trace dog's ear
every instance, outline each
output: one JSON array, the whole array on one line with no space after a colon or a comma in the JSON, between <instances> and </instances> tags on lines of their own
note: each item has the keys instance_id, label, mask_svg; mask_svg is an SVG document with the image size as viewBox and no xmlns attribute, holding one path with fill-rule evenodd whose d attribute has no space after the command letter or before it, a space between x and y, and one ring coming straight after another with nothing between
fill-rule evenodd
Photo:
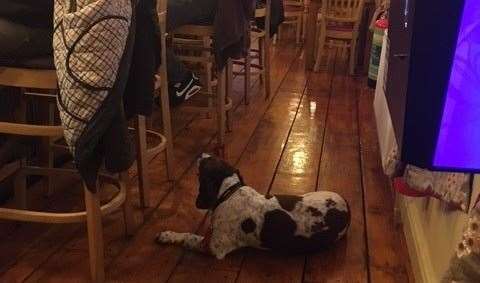
<instances>
[{"instance_id":1,"label":"dog's ear","mask_svg":"<svg viewBox=\"0 0 480 283\"><path fill-rule=\"evenodd\" d=\"M197 208L202 209L208 209L212 208L216 201L218 196L219 190L221 185L221 181L217 178L200 177L199 182L200 180L199 189L199 193L197 197L196 204Z\"/></svg>"}]
</instances>

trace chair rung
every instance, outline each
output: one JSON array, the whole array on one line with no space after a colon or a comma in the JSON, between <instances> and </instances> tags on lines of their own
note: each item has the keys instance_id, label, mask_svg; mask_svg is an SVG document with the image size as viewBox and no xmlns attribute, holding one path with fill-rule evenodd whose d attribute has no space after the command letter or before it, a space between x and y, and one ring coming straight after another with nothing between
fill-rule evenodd
<instances>
[{"instance_id":1,"label":"chair rung","mask_svg":"<svg viewBox=\"0 0 480 283\"><path fill-rule=\"evenodd\" d=\"M215 61L215 60L212 56L205 57L187 56L177 56L178 59L182 61L194 63L214 63Z\"/></svg>"},{"instance_id":2,"label":"chair rung","mask_svg":"<svg viewBox=\"0 0 480 283\"><path fill-rule=\"evenodd\" d=\"M17 160L17 161L12 162L2 166L0 170L0 182L4 180L14 174L20 167L20 161Z\"/></svg>"},{"instance_id":3,"label":"chair rung","mask_svg":"<svg viewBox=\"0 0 480 283\"><path fill-rule=\"evenodd\" d=\"M43 212L24 210L5 208L0 208L0 219L28 222L49 223L61 224L66 223L78 223L86 221L86 211L67 213L61 213ZM119 190L116 196L111 200L100 208L102 215L107 215L119 209L125 201L126 197L126 187L111 177L104 176L100 175L100 177L106 178L108 182L116 186ZM52 170L59 170L57 169L49 169Z\"/></svg>"},{"instance_id":4,"label":"chair rung","mask_svg":"<svg viewBox=\"0 0 480 283\"><path fill-rule=\"evenodd\" d=\"M26 136L50 137L56 137L63 136L63 128L60 126L51 126L35 125L15 123L4 122L0 122L0 133L6 134Z\"/></svg>"}]
</instances>

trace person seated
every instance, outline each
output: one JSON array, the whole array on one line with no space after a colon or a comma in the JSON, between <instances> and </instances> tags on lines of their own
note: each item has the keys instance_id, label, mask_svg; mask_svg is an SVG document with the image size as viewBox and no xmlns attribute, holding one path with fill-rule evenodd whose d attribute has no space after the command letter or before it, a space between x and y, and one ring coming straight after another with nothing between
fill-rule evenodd
<instances>
[{"instance_id":1,"label":"person seated","mask_svg":"<svg viewBox=\"0 0 480 283\"><path fill-rule=\"evenodd\" d=\"M217 0L168 0L167 5L167 33L179 27L190 24L213 24L217 7ZM173 105L177 105L189 99L200 91L202 87L199 79L192 71L187 69L183 63L175 56L173 50L169 48L167 51L167 72L168 74L170 99Z\"/></svg>"},{"instance_id":2,"label":"person seated","mask_svg":"<svg viewBox=\"0 0 480 283\"><path fill-rule=\"evenodd\" d=\"M218 0L168 0L167 5L167 33L183 25L196 24L214 24L217 9L225 8L225 11L232 11L232 6L231 2L223 2L223 7L217 7ZM178 104L190 98L201 90L200 80L196 77L194 73L186 68L181 61L175 57L173 50L169 49L167 52L167 69L168 75L170 96L174 105ZM283 21L283 4L282 0L273 0L271 10L272 14L271 21L271 30L272 34L276 33L278 27ZM265 5L265 0L244 0L239 6L247 7L253 6L244 10L251 14L252 19L254 16L254 5ZM234 21L242 18L234 17L222 16L220 21L222 26L228 25L235 27ZM229 30L225 27L226 30L221 31L224 38ZM224 20L229 20L229 23L225 23ZM235 10L239 13L241 11Z\"/></svg>"},{"instance_id":3,"label":"person seated","mask_svg":"<svg viewBox=\"0 0 480 283\"><path fill-rule=\"evenodd\" d=\"M53 34L53 0L0 0L0 65L5 66L35 68L43 68L54 69L53 58L52 40Z\"/></svg>"}]
</instances>

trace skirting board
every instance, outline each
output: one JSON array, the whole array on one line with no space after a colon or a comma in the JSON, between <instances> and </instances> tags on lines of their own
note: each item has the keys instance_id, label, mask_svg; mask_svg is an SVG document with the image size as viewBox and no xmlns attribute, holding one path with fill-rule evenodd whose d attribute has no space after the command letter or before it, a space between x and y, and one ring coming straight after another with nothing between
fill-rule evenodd
<instances>
[{"instance_id":1,"label":"skirting board","mask_svg":"<svg viewBox=\"0 0 480 283\"><path fill-rule=\"evenodd\" d=\"M436 283L440 282L440 278L434 271L432 260L430 257L430 253L425 251L425 247L428 247L427 240L421 225L418 220L417 208L410 203L403 197L400 196L400 201L399 201L403 226L413 271L416 283Z\"/></svg>"}]
</instances>

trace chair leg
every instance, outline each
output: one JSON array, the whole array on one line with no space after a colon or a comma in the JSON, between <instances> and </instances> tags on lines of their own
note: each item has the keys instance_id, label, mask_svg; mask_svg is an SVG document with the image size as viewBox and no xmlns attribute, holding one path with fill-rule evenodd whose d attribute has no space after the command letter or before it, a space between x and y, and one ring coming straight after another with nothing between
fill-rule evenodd
<instances>
[{"instance_id":1,"label":"chair leg","mask_svg":"<svg viewBox=\"0 0 480 283\"><path fill-rule=\"evenodd\" d=\"M137 153L137 171L139 182L140 203L143 208L150 206L150 187L147 169L148 168L147 145L146 121L145 116L141 115L137 115L135 122L136 141Z\"/></svg>"},{"instance_id":2,"label":"chair leg","mask_svg":"<svg viewBox=\"0 0 480 283\"><path fill-rule=\"evenodd\" d=\"M224 154L225 140L225 119L226 114L225 108L226 86L226 73L227 71L225 67L218 75L217 95L216 98L217 99L216 104L217 111L216 115L217 125L217 146L220 156Z\"/></svg>"},{"instance_id":3,"label":"chair leg","mask_svg":"<svg viewBox=\"0 0 480 283\"><path fill-rule=\"evenodd\" d=\"M100 207L100 198L99 193L93 193L84 187L86 213L87 215L87 225L89 249L90 268L91 278L93 282L101 283L105 281L104 258L104 251L103 234L102 219Z\"/></svg>"},{"instance_id":4,"label":"chair leg","mask_svg":"<svg viewBox=\"0 0 480 283\"><path fill-rule=\"evenodd\" d=\"M212 93L213 88L212 79L212 63L208 62L203 64L203 66L205 73L205 82L204 82L206 90L208 93ZM206 50L207 49L211 47L212 41L210 37L206 36L207 37L203 37L203 46ZM214 103L212 98L208 98L208 108L212 108ZM207 58L211 55L209 51L203 51L201 54ZM212 113L208 112L206 114L206 118L209 119L211 118L211 114Z\"/></svg>"},{"instance_id":5,"label":"chair leg","mask_svg":"<svg viewBox=\"0 0 480 283\"><path fill-rule=\"evenodd\" d=\"M305 41L306 37L307 20L308 12L306 9L305 10L302 16L302 40Z\"/></svg>"},{"instance_id":6,"label":"chair leg","mask_svg":"<svg viewBox=\"0 0 480 283\"><path fill-rule=\"evenodd\" d=\"M232 60L228 60L227 67L227 81L225 99L225 103L227 103L227 98L232 94L233 88L233 64ZM231 126L230 111L226 111L226 130L227 132L231 132L232 128Z\"/></svg>"},{"instance_id":7,"label":"chair leg","mask_svg":"<svg viewBox=\"0 0 480 283\"><path fill-rule=\"evenodd\" d=\"M302 16L298 16L297 18L296 29L296 44L300 44L301 43L302 27L303 23L302 18Z\"/></svg>"},{"instance_id":8,"label":"chair leg","mask_svg":"<svg viewBox=\"0 0 480 283\"><path fill-rule=\"evenodd\" d=\"M119 174L119 179L121 187L122 186L124 186L126 195L125 200L123 206L123 213L125 228L125 235L128 237L133 235L136 224L135 226L135 221L134 214L131 201L131 194L130 179L128 174L128 170Z\"/></svg>"},{"instance_id":9,"label":"chair leg","mask_svg":"<svg viewBox=\"0 0 480 283\"><path fill-rule=\"evenodd\" d=\"M325 28L323 23L322 22L320 29L320 34L318 42L317 52L315 60L314 71L314 72L318 72L320 67L322 57L325 46L326 37L325 32Z\"/></svg>"},{"instance_id":10,"label":"chair leg","mask_svg":"<svg viewBox=\"0 0 480 283\"><path fill-rule=\"evenodd\" d=\"M249 105L250 90L251 84L251 57L250 52L249 50L245 58L245 71L244 90L244 101L245 105Z\"/></svg>"},{"instance_id":11,"label":"chair leg","mask_svg":"<svg viewBox=\"0 0 480 283\"><path fill-rule=\"evenodd\" d=\"M355 67L357 43L357 39L355 38L353 38L350 45L350 49L349 68L349 72L352 77L355 73Z\"/></svg>"},{"instance_id":12,"label":"chair leg","mask_svg":"<svg viewBox=\"0 0 480 283\"><path fill-rule=\"evenodd\" d=\"M264 38L259 38L258 41L258 51L259 49L258 56L258 63L261 67L259 80L260 84L263 84L264 82L263 65L264 67L265 55L264 50L265 42Z\"/></svg>"},{"instance_id":13,"label":"chair leg","mask_svg":"<svg viewBox=\"0 0 480 283\"><path fill-rule=\"evenodd\" d=\"M262 50L263 50L264 55L263 60L262 76L263 75L265 98L267 100L271 98L271 77L270 68L271 64L270 51L270 38L266 37L264 41Z\"/></svg>"}]
</instances>

